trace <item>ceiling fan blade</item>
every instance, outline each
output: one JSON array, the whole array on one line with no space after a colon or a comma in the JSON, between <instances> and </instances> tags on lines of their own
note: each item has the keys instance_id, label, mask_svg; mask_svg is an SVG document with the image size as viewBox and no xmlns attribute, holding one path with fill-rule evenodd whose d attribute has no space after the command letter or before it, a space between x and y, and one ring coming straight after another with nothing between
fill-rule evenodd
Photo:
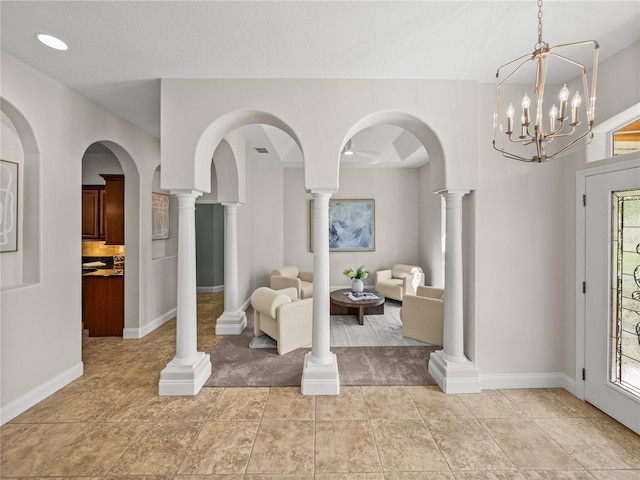
<instances>
[{"instance_id":1,"label":"ceiling fan blade","mask_svg":"<svg viewBox=\"0 0 640 480\"><path fill-rule=\"evenodd\" d=\"M354 150L354 154L365 157L375 158L380 156L380 152L361 150Z\"/></svg>"}]
</instances>

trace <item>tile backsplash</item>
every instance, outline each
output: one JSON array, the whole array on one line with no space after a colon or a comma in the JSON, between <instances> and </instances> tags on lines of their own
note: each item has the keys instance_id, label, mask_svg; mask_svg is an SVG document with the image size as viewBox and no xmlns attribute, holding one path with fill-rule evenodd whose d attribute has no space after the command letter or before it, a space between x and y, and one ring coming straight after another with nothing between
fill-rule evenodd
<instances>
[{"instance_id":1,"label":"tile backsplash","mask_svg":"<svg viewBox=\"0 0 640 480\"><path fill-rule=\"evenodd\" d=\"M125 245L105 245L104 241L82 241L82 256L86 257L125 256Z\"/></svg>"}]
</instances>

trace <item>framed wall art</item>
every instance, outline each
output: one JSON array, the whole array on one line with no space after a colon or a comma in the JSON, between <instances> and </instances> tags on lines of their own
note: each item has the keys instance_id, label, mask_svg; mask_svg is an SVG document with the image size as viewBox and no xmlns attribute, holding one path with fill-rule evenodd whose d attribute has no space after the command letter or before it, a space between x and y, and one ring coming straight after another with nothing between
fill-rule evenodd
<instances>
[{"instance_id":1,"label":"framed wall art","mask_svg":"<svg viewBox=\"0 0 640 480\"><path fill-rule=\"evenodd\" d=\"M152 240L161 240L168 239L170 234L170 212L169 208L170 202L170 197L169 195L152 192Z\"/></svg>"},{"instance_id":2,"label":"framed wall art","mask_svg":"<svg viewBox=\"0 0 640 480\"><path fill-rule=\"evenodd\" d=\"M375 199L334 199L329 201L329 251L375 251ZM311 232L311 251L314 251L314 203L312 199L310 204Z\"/></svg>"},{"instance_id":3,"label":"framed wall art","mask_svg":"<svg viewBox=\"0 0 640 480\"><path fill-rule=\"evenodd\" d=\"M17 232L18 212L18 164L10 161L0 160L0 252L14 252L18 250Z\"/></svg>"}]
</instances>

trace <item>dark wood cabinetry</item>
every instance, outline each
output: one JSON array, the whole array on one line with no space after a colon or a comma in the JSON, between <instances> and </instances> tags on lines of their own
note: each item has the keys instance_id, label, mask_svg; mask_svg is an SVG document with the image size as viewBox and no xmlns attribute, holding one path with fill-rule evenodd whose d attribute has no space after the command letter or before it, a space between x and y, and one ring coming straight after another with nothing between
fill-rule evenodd
<instances>
[{"instance_id":1,"label":"dark wood cabinetry","mask_svg":"<svg viewBox=\"0 0 640 480\"><path fill-rule=\"evenodd\" d=\"M124 175L120 174L101 174L100 176L104 178L106 183L105 188L105 199L104 220L106 233L105 238L105 243L113 245L124 245Z\"/></svg>"},{"instance_id":2,"label":"dark wood cabinetry","mask_svg":"<svg viewBox=\"0 0 640 480\"><path fill-rule=\"evenodd\" d=\"M112 276L84 276L82 281L83 289L83 312L84 328L88 330L90 336L115 336L122 337L124 326L124 275L114 275Z\"/></svg>"},{"instance_id":3,"label":"dark wood cabinetry","mask_svg":"<svg viewBox=\"0 0 640 480\"><path fill-rule=\"evenodd\" d=\"M82 239L105 239L104 215L105 201L105 186L83 186L82 197Z\"/></svg>"},{"instance_id":4,"label":"dark wood cabinetry","mask_svg":"<svg viewBox=\"0 0 640 480\"><path fill-rule=\"evenodd\" d=\"M104 240L107 245L124 245L124 174L102 174L101 176L105 179L106 185L84 185L82 193L82 239Z\"/></svg>"}]
</instances>

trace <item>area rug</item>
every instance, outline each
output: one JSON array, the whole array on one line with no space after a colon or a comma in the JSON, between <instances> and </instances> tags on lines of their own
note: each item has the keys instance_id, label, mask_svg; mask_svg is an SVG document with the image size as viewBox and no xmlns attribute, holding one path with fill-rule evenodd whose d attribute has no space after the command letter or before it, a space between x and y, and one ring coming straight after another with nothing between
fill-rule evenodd
<instances>
[{"instance_id":1,"label":"area rug","mask_svg":"<svg viewBox=\"0 0 640 480\"><path fill-rule=\"evenodd\" d=\"M258 387L281 386L299 386L301 382L304 356L310 349L299 349L282 356L278 355L275 348L248 348L253 336L253 312L250 307L247 311L247 327L241 335L227 335L215 346L211 353L212 373L204 386L213 387L232 387L253 386ZM330 350L336 354L341 385L368 386L435 385L435 382L428 372L427 365L430 353L441 348L436 346L416 346L333 347Z\"/></svg>"}]
</instances>

